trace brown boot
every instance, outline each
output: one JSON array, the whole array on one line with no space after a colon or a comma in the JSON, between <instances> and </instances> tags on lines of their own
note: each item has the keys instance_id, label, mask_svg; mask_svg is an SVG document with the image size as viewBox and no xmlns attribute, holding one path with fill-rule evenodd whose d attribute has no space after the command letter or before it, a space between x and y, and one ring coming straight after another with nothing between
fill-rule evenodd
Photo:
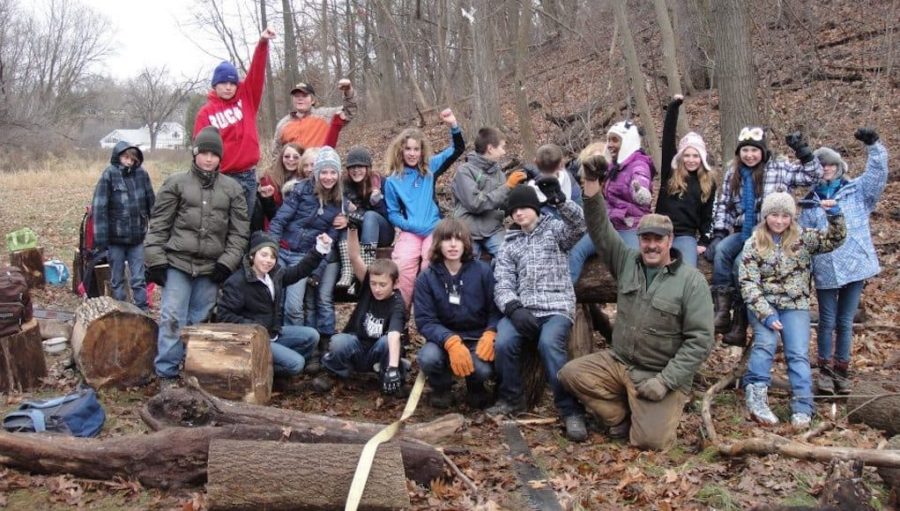
<instances>
[{"instance_id":1,"label":"brown boot","mask_svg":"<svg viewBox=\"0 0 900 511\"><path fill-rule=\"evenodd\" d=\"M818 377L816 381L816 385L818 389L818 394L829 395L833 395L835 392L835 375L832 369L830 361L822 359L818 359Z\"/></svg>"},{"instance_id":2,"label":"brown boot","mask_svg":"<svg viewBox=\"0 0 900 511\"><path fill-rule=\"evenodd\" d=\"M747 334L748 320L746 307L741 299L735 296L734 303L734 319L731 330L723 336L723 344L734 346L745 347L747 344Z\"/></svg>"},{"instance_id":3,"label":"brown boot","mask_svg":"<svg viewBox=\"0 0 900 511\"><path fill-rule=\"evenodd\" d=\"M715 310L715 317L714 321L715 329L715 333L726 333L731 329L732 325L731 311L734 289L727 286L717 286L712 288Z\"/></svg>"},{"instance_id":4,"label":"brown boot","mask_svg":"<svg viewBox=\"0 0 900 511\"><path fill-rule=\"evenodd\" d=\"M835 390L839 395L846 395L851 393L852 389L852 383L849 374L849 362L843 362L836 359L834 363L833 378Z\"/></svg>"}]
</instances>

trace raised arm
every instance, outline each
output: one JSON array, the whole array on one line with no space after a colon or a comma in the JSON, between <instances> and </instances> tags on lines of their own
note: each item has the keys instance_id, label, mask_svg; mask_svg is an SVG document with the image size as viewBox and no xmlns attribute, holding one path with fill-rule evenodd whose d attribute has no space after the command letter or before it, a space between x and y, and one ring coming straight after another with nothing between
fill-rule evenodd
<instances>
[{"instance_id":1,"label":"raised arm","mask_svg":"<svg viewBox=\"0 0 900 511\"><path fill-rule=\"evenodd\" d=\"M865 171L855 180L862 194L864 203L869 212L874 210L886 186L888 174L888 153L883 144L879 141L879 137L875 129L861 128L855 132L855 138L866 144L868 155Z\"/></svg>"},{"instance_id":2,"label":"raised arm","mask_svg":"<svg viewBox=\"0 0 900 511\"><path fill-rule=\"evenodd\" d=\"M242 85L249 88L250 93L249 97L253 104L255 109L260 105L265 81L265 71L267 62L269 46L269 40L273 39L276 34L272 28L267 27L261 34L253 55L249 69Z\"/></svg>"},{"instance_id":3,"label":"raised arm","mask_svg":"<svg viewBox=\"0 0 900 511\"><path fill-rule=\"evenodd\" d=\"M361 255L361 250L358 229L352 227L347 230L348 242L348 252L354 275L360 282L364 281L367 271L367 267Z\"/></svg>"},{"instance_id":4,"label":"raised arm","mask_svg":"<svg viewBox=\"0 0 900 511\"><path fill-rule=\"evenodd\" d=\"M632 251L627 247L609 220L607 206L601 192L602 186L598 180L585 180L585 192L584 211L587 230L599 256L614 277L618 276L628 257L632 256Z\"/></svg>"},{"instance_id":5,"label":"raised arm","mask_svg":"<svg viewBox=\"0 0 900 511\"><path fill-rule=\"evenodd\" d=\"M432 157L429 162L429 167L433 174L435 180L448 169L465 151L465 144L462 133L454 114L449 108L441 112L442 121L450 127L451 145Z\"/></svg>"},{"instance_id":6,"label":"raised arm","mask_svg":"<svg viewBox=\"0 0 900 511\"><path fill-rule=\"evenodd\" d=\"M660 173L660 188L661 194L668 190L668 181L672 173L672 162L677 152L676 142L677 130L677 123L679 115L679 110L683 100L683 96L679 95L675 95L669 104L666 113L664 121L662 137L662 155Z\"/></svg>"}]
</instances>

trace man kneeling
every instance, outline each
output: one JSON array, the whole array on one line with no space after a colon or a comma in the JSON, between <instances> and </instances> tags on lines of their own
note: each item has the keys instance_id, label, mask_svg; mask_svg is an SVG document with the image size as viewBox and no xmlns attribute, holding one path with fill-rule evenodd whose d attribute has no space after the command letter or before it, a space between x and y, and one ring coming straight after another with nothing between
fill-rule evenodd
<instances>
[{"instance_id":1,"label":"man kneeling","mask_svg":"<svg viewBox=\"0 0 900 511\"><path fill-rule=\"evenodd\" d=\"M559 372L559 381L610 428L610 436L629 439L631 444L641 448L664 449L674 444L678 425L694 375L709 354L714 343L713 308L708 284L697 269L682 263L680 253L672 247L673 227L668 217L654 214L643 216L637 231L640 251L628 248L610 223L606 205L600 192L607 162L601 155L584 162L585 173L584 200L587 229L601 259L617 282L617 311L611 349L581 357L566 364Z\"/></svg>"}]
</instances>

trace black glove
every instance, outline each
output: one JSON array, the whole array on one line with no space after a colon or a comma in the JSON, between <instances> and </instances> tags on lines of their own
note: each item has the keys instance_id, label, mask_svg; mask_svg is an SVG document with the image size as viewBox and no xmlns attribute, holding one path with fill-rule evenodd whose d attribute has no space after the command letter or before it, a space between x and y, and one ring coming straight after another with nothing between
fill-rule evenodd
<instances>
[{"instance_id":1,"label":"black glove","mask_svg":"<svg viewBox=\"0 0 900 511\"><path fill-rule=\"evenodd\" d=\"M809 163L814 158L813 153L804 139L802 133L798 131L799 132L794 132L786 136L785 140L787 145L794 151L797 158L804 164Z\"/></svg>"},{"instance_id":2,"label":"black glove","mask_svg":"<svg viewBox=\"0 0 900 511\"><path fill-rule=\"evenodd\" d=\"M860 141L867 145L871 145L875 143L879 140L879 136L875 130L871 128L858 128L853 136Z\"/></svg>"},{"instance_id":3,"label":"black glove","mask_svg":"<svg viewBox=\"0 0 900 511\"><path fill-rule=\"evenodd\" d=\"M517 300L508 303L505 309L505 314L509 319L519 333L530 340L537 341L540 334L540 327L536 317Z\"/></svg>"},{"instance_id":4,"label":"black glove","mask_svg":"<svg viewBox=\"0 0 900 511\"><path fill-rule=\"evenodd\" d=\"M159 265L148 268L145 272L145 279L149 282L151 282L163 287L165 287L167 275L168 265L164 264L163 265Z\"/></svg>"},{"instance_id":5,"label":"black glove","mask_svg":"<svg viewBox=\"0 0 900 511\"><path fill-rule=\"evenodd\" d=\"M562 190L558 179L551 176L544 176L537 179L536 183L539 189L547 198L547 203L553 206L557 206L565 202L566 198Z\"/></svg>"},{"instance_id":6,"label":"black glove","mask_svg":"<svg viewBox=\"0 0 900 511\"><path fill-rule=\"evenodd\" d=\"M363 221L365 213L362 209L359 209L347 214L348 228L358 230L362 228Z\"/></svg>"},{"instance_id":7,"label":"black glove","mask_svg":"<svg viewBox=\"0 0 900 511\"><path fill-rule=\"evenodd\" d=\"M225 265L216 261L214 270L211 279L216 283L221 283L228 279L232 273L232 270Z\"/></svg>"},{"instance_id":8,"label":"black glove","mask_svg":"<svg viewBox=\"0 0 900 511\"><path fill-rule=\"evenodd\" d=\"M584 160L582 163L583 176L586 181L605 181L608 170L608 163L606 157L602 155L594 155Z\"/></svg>"},{"instance_id":9,"label":"black glove","mask_svg":"<svg viewBox=\"0 0 900 511\"><path fill-rule=\"evenodd\" d=\"M400 371L397 367L389 366L382 374L382 392L387 395L392 395L397 393L400 391L402 382Z\"/></svg>"}]
</instances>

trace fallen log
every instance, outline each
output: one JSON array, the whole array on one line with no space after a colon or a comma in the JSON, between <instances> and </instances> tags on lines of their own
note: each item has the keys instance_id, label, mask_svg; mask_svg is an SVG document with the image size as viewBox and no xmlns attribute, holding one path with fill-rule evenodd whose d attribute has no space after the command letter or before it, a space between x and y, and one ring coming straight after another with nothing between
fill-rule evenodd
<instances>
[{"instance_id":1,"label":"fallen log","mask_svg":"<svg viewBox=\"0 0 900 511\"><path fill-rule=\"evenodd\" d=\"M893 381L861 380L854 384L853 394L848 400L847 405L850 421L856 423L863 423L871 427L885 431L888 437L900 434L900 382L895 379Z\"/></svg>"},{"instance_id":2,"label":"fallen log","mask_svg":"<svg viewBox=\"0 0 900 511\"><path fill-rule=\"evenodd\" d=\"M207 496L210 510L234 511L264 509L318 510L341 509L345 505L362 445L320 444L288 444L272 442L242 441L215 439L210 443L208 469ZM395 442L379 446L358 510L385 510L404 509L410 507L400 450Z\"/></svg>"},{"instance_id":3,"label":"fallen log","mask_svg":"<svg viewBox=\"0 0 900 511\"><path fill-rule=\"evenodd\" d=\"M202 387L212 394L223 398L264 405L271 399L273 380L273 366L269 334L261 325L231 324L201 324L182 328L180 337L185 346L186 352L184 366L184 375L196 377Z\"/></svg>"},{"instance_id":4,"label":"fallen log","mask_svg":"<svg viewBox=\"0 0 900 511\"><path fill-rule=\"evenodd\" d=\"M12 393L28 391L40 386L42 378L48 375L43 349L40 330L36 318L23 325L20 332L0 338L0 392Z\"/></svg>"},{"instance_id":5,"label":"fallen log","mask_svg":"<svg viewBox=\"0 0 900 511\"><path fill-rule=\"evenodd\" d=\"M141 385L147 382L153 374L153 362L156 352L158 328L155 321L146 313L131 303L117 301L107 296L86 300L75 312L75 325L72 332L71 341L74 357L79 370L90 385L98 389L107 385L122 387Z\"/></svg>"},{"instance_id":6,"label":"fallen log","mask_svg":"<svg viewBox=\"0 0 900 511\"><path fill-rule=\"evenodd\" d=\"M887 486L895 491L900 496L900 469L892 468L878 467L878 473ZM900 435L896 435L889 439L885 447L889 449L895 449L900 450Z\"/></svg>"}]
</instances>

